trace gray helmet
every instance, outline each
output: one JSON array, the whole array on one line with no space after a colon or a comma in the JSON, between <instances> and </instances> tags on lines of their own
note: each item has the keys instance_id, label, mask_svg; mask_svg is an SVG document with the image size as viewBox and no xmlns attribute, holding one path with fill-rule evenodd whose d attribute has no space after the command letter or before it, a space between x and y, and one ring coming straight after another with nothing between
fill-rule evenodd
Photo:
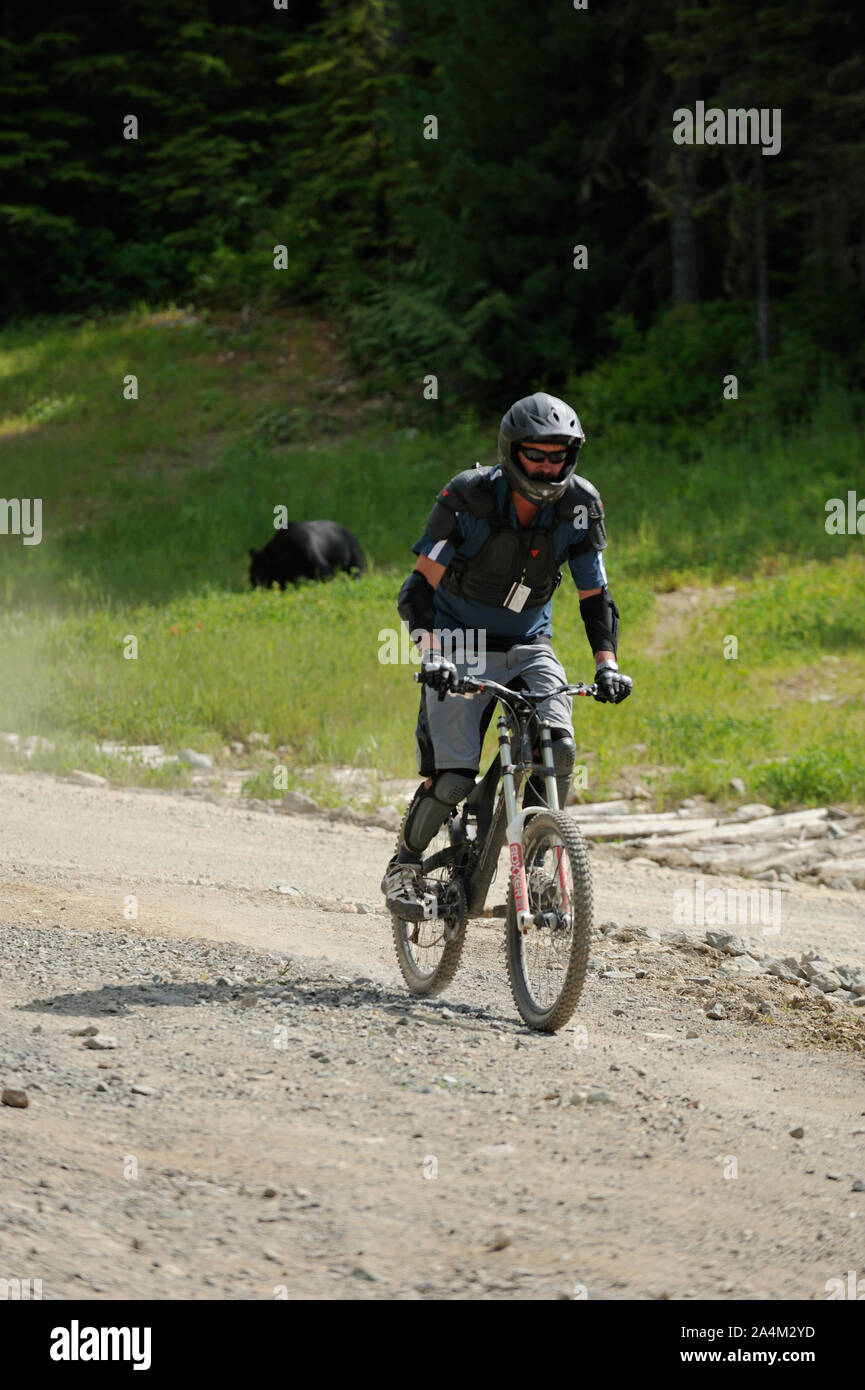
<instances>
[{"instance_id":1,"label":"gray helmet","mask_svg":"<svg viewBox=\"0 0 865 1390\"><path fill-rule=\"evenodd\" d=\"M576 466L578 452L586 438L576 412L563 401L544 392L537 392L516 402L502 418L498 439L498 461L512 489L534 504L542 506L558 499L565 490ZM517 457L517 445L522 442L560 443L567 448L566 464L558 478L530 478L524 471Z\"/></svg>"}]
</instances>

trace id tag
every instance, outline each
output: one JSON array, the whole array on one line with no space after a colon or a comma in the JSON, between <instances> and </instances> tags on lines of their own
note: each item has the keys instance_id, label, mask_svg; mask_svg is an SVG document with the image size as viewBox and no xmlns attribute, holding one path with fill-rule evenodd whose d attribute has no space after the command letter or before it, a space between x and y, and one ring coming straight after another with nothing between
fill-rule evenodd
<instances>
[{"instance_id":1,"label":"id tag","mask_svg":"<svg viewBox=\"0 0 865 1390\"><path fill-rule=\"evenodd\" d=\"M519 582L515 582L509 591L504 603L505 607L514 612L521 612L531 592L531 588Z\"/></svg>"}]
</instances>

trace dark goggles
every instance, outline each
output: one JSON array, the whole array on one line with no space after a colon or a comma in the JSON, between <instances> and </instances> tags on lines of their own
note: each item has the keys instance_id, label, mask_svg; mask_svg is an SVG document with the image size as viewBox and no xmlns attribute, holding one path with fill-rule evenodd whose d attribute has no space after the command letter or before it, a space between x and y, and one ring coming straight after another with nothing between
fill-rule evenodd
<instances>
[{"instance_id":1,"label":"dark goggles","mask_svg":"<svg viewBox=\"0 0 865 1390\"><path fill-rule=\"evenodd\" d=\"M567 450L563 449L549 452L521 444L518 451L528 460L534 463L548 462L555 467L567 461Z\"/></svg>"}]
</instances>

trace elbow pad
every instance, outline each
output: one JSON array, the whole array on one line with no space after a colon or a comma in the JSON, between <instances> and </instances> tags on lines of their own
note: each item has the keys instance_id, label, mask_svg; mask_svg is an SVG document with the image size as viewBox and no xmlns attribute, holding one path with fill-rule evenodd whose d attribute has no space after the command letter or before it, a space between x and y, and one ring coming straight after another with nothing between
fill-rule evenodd
<instances>
[{"instance_id":1,"label":"elbow pad","mask_svg":"<svg viewBox=\"0 0 865 1390\"><path fill-rule=\"evenodd\" d=\"M414 570L409 575L400 589L397 601L399 615L408 628L410 634L417 630L430 631L434 629L434 591L428 580L418 571Z\"/></svg>"},{"instance_id":2,"label":"elbow pad","mask_svg":"<svg viewBox=\"0 0 865 1390\"><path fill-rule=\"evenodd\" d=\"M599 593L580 600L580 610L590 645L593 653L602 650L610 650L616 654L619 622L619 611L612 599L608 588L604 587Z\"/></svg>"}]
</instances>

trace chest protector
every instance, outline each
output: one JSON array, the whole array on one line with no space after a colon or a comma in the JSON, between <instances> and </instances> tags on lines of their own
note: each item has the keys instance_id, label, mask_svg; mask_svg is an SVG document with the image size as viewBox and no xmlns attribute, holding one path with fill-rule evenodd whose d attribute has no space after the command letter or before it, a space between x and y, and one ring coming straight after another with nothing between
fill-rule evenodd
<instances>
[{"instance_id":1,"label":"chest protector","mask_svg":"<svg viewBox=\"0 0 865 1390\"><path fill-rule=\"evenodd\" d=\"M491 607L502 607L514 583L526 585L531 591L523 606L523 611L544 606L561 580L561 572L555 562L551 532L547 530L522 528L518 531L501 520L492 520L490 535L474 557L452 559L441 581L452 593L474 602Z\"/></svg>"},{"instance_id":2,"label":"chest protector","mask_svg":"<svg viewBox=\"0 0 865 1390\"><path fill-rule=\"evenodd\" d=\"M543 607L548 602L562 578L554 553L553 532L562 519L573 516L576 503L586 505L590 517L588 542L600 550L606 543L603 528L603 511L599 496L591 483L574 476L555 508L555 518L551 528L513 528L500 516L497 499L487 470L473 469L458 475L439 495L425 526L426 534L458 544L460 534L456 513L466 510L490 523L490 534L476 555L467 558L454 556L440 580L447 590L460 597L489 607L502 607L514 583L525 584L530 590L522 611Z\"/></svg>"}]
</instances>

